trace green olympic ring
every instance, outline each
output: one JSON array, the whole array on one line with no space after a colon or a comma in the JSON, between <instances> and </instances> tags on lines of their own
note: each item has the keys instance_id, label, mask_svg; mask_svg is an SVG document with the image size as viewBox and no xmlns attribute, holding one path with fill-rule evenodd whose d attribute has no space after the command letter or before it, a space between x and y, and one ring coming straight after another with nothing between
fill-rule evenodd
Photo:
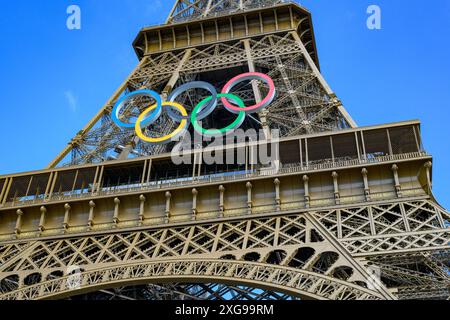
<instances>
[{"instance_id":1,"label":"green olympic ring","mask_svg":"<svg viewBox=\"0 0 450 320\"><path fill-rule=\"evenodd\" d=\"M211 96L201 100L193 110L190 118L192 124L195 131L202 135L215 137L218 136L227 135L233 132L237 128L242 125L244 121L246 116L246 112L244 111L239 112L238 116L234 122L227 126L223 128L219 129L204 129L199 122L197 118L198 115L206 104L214 98ZM227 93L223 94L218 94L217 97L220 98L227 98L234 101L240 108L244 109L245 105L242 99L235 95Z\"/></svg>"}]
</instances>

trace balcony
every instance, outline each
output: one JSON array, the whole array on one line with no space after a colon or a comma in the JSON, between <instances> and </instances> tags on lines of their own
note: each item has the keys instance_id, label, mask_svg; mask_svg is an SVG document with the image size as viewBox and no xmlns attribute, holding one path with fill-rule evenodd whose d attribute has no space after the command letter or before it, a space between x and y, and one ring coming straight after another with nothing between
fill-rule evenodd
<instances>
[{"instance_id":1,"label":"balcony","mask_svg":"<svg viewBox=\"0 0 450 320\"><path fill-rule=\"evenodd\" d=\"M103 164L64 168L0 177L0 210L16 207L41 205L47 203L69 201L99 197L105 197L177 188L185 188L213 184L222 184L283 176L311 174L315 172L344 170L348 168L363 167L417 160L427 161L431 158L421 146L418 121L384 126L345 130L339 132L283 139L279 143L278 166L271 167L249 162L246 155L245 163L228 165L205 165L196 160L195 151L191 155L193 159L192 164L174 165L169 155L133 160L107 162ZM244 150L248 154L256 146L263 143L247 143L234 147L233 151ZM207 148L201 151L203 154L210 152Z\"/></svg>"}]
</instances>

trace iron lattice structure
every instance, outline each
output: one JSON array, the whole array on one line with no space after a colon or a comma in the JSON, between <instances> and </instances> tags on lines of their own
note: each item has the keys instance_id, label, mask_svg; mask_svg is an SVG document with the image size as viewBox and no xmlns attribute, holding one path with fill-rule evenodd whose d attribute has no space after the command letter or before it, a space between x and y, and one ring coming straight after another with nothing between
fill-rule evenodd
<instances>
[{"instance_id":1,"label":"iron lattice structure","mask_svg":"<svg viewBox=\"0 0 450 320\"><path fill-rule=\"evenodd\" d=\"M167 95L172 89L190 81L205 80L220 89L230 77L246 71L258 71L269 74L275 81L278 94L276 100L257 119L246 121L244 128L262 128L279 129L282 136L288 136L349 128L356 125L319 72L314 36L309 13L296 6L283 4L279 1L234 1L196 1L188 5L189 1L178 1L165 28L144 28L133 44L141 62L118 90L94 118L77 135L49 166L96 163L114 159L124 159L170 152L172 146L150 146L136 138L134 132L115 127L110 115L113 106L122 95L140 89L152 89ZM248 104L255 102L255 96L260 98L267 91L263 84L256 86L249 84L236 89L236 93ZM155 136L160 136L171 132L178 126L168 117L162 116L148 134ZM192 90L179 99L190 111L203 98L206 91ZM148 101L137 100L130 103L129 116L136 116L148 106ZM231 116L218 112L204 121L211 125L220 125ZM208 8L205 16L220 14L217 21L199 20L198 11ZM267 23L264 16L269 14L274 22ZM231 16L226 16L229 12L238 10ZM273 32L260 32L266 29ZM254 8L259 8L255 14Z\"/></svg>"},{"instance_id":2,"label":"iron lattice structure","mask_svg":"<svg viewBox=\"0 0 450 320\"><path fill-rule=\"evenodd\" d=\"M274 0L178 0L164 25L142 29L133 45L141 62L100 111L54 160L47 169L29 173L0 176L0 299L150 299L273 300L318 299L450 299L449 214L437 203L432 193L432 158L423 148L418 120L359 129L320 73L310 12L294 3ZM173 145L153 146L140 142L132 132L114 126L110 113L117 100L125 94L145 88L161 92L164 98L176 87L193 80L207 81L219 88L234 75L249 71L260 71L274 78L278 94L269 107L244 123L245 128L279 129L282 135L280 143L280 170L272 170L249 161L252 150L268 141L246 142L235 149L245 149L245 165L221 167L202 163L208 148L192 151L193 164L174 166L167 153ZM233 91L248 104L257 103L268 91L263 83L246 83ZM154 136L171 132L176 124L168 117L163 116L146 133ZM193 90L179 98L190 111L206 95L202 90ZM131 101L124 116L136 117L150 101L140 98ZM228 122L227 115L220 108L204 122L211 127Z\"/></svg>"},{"instance_id":3,"label":"iron lattice structure","mask_svg":"<svg viewBox=\"0 0 450 320\"><path fill-rule=\"evenodd\" d=\"M247 10L258 9L264 7L269 7L286 2L283 0L252 0L234 1L230 0L220 1L212 1L208 0L192 1L177 1L174 6L166 22L167 23L174 23L194 20L214 16L214 17Z\"/></svg>"}]
</instances>

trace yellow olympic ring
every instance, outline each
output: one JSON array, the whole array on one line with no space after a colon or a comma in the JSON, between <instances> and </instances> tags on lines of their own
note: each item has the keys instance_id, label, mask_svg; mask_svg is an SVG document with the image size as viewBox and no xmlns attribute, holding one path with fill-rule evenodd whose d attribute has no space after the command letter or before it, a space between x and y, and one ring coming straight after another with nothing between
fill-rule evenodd
<instances>
[{"instance_id":1,"label":"yellow olympic ring","mask_svg":"<svg viewBox=\"0 0 450 320\"><path fill-rule=\"evenodd\" d=\"M184 118L180 122L180 126L171 133L165 136L157 138L148 137L144 135L142 131L141 124L147 114L157 107L157 103L153 105L144 111L138 118L135 125L135 130L138 137L144 141L155 144L160 144L167 143L167 141L173 139L181 134L187 128L188 120L187 121L188 114L186 109L181 105L175 102L163 102L161 106L168 106L176 108L181 114Z\"/></svg>"}]
</instances>

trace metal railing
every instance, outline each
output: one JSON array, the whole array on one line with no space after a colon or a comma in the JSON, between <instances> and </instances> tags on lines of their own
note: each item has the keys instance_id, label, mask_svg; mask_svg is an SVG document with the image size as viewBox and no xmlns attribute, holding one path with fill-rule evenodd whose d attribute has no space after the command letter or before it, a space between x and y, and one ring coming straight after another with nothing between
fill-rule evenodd
<instances>
[{"instance_id":1,"label":"metal railing","mask_svg":"<svg viewBox=\"0 0 450 320\"><path fill-rule=\"evenodd\" d=\"M228 218L233 217L242 217L254 215L269 214L277 212L286 212L298 210L313 210L319 208L324 208L336 206L336 200L333 196L328 198L314 199L310 201L307 208L305 200L282 201L279 207L275 203L269 204L247 206L243 206L232 208L225 208L224 211L217 210L199 211L194 216L192 211L170 215L168 222L165 216L147 217L142 221L139 220L136 213L136 219L121 220L117 224L112 221L112 218L110 222L97 223L90 227L87 224L83 225L71 226L66 231L62 228L45 229L45 236L76 234L97 231L105 231L117 229L122 229L138 227L162 227L177 223L184 223L192 221L206 221L224 217ZM396 192L390 192L370 193L371 201L378 201L391 200L397 198ZM362 203L366 201L360 196L350 195L339 198L340 203L347 205ZM21 233L20 238L31 238L40 236L41 232L37 230L35 231L26 231ZM424 191L420 188L408 189L408 194L414 196L424 196ZM11 232L7 234L0 234L0 241L4 241L11 240L15 237Z\"/></svg>"},{"instance_id":2,"label":"metal railing","mask_svg":"<svg viewBox=\"0 0 450 320\"><path fill-rule=\"evenodd\" d=\"M271 169L260 167L252 171L245 171L218 173L208 174L196 177L161 180L142 184L140 183L110 187L102 187L97 193L77 191L59 194L55 192L51 197L47 198L40 196L33 199L29 199L23 200L19 198L5 203L1 208L8 208L13 207L48 203L55 201L75 200L79 199L139 192L143 192L161 189L168 189L176 187L190 186L213 183L222 183L238 181L267 176L276 176L292 174L299 174L305 172L336 169L367 164L374 164L393 161L397 161L413 159L428 156L427 152L416 152L412 153L381 156L368 159L329 159L317 161L311 161L306 164L290 164L279 169Z\"/></svg>"}]
</instances>

